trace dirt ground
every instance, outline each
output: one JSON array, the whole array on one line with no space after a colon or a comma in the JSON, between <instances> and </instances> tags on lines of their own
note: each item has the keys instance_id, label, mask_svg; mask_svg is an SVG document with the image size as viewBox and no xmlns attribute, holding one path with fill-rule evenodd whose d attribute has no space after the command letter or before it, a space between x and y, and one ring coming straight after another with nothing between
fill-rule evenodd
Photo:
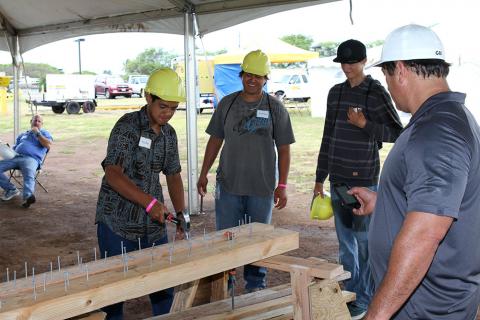
<instances>
[{"instance_id":1,"label":"dirt ground","mask_svg":"<svg viewBox=\"0 0 480 320\"><path fill-rule=\"evenodd\" d=\"M81 144L73 140L55 142L50 152L43 170L39 178L48 190L48 194L37 186L36 190L37 202L28 209L21 208L21 198L17 197L8 202L0 202L0 272L2 281L6 280L6 268L9 268L12 277L13 270L17 270L17 277L24 276L24 263L27 262L30 275L32 266L37 274L49 270L49 264L60 256L63 265L76 263L78 250L84 262L93 260L94 248L97 244L96 239L96 228L94 224L95 208L102 174L100 163L105 154L106 140L91 141L89 145ZM337 257L338 246L332 220L325 222L311 221L307 215L311 197L306 194L289 194L288 206L282 210L275 210L273 214L274 225L300 232L300 248L288 254L303 257L315 256L335 261ZM213 198L210 193L204 200L204 210L207 214L192 217L192 236L203 234L204 227L208 231L214 231L214 211ZM148 297L143 297L126 303L125 312L125 320L143 319L151 315ZM269 272L267 285L271 286L288 282L290 277L285 272ZM238 293L242 293L243 283L240 278L237 288ZM164 187L164 192L167 197L168 193ZM240 269L237 274L242 274Z\"/></svg>"}]
</instances>

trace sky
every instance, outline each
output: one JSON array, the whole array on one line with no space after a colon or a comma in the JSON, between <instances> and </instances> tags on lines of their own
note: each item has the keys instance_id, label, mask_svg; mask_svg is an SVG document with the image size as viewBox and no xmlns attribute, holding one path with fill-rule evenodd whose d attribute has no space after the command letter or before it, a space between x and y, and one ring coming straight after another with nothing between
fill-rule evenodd
<instances>
[{"instance_id":1,"label":"sky","mask_svg":"<svg viewBox=\"0 0 480 320\"><path fill-rule=\"evenodd\" d=\"M480 60L477 53L480 49L480 44L474 40L479 37L474 33L476 19L475 0L353 0L353 26L349 17L349 1L341 1L283 12L245 23L226 29L205 35L201 38L206 51L214 51L222 49L233 49L256 34L261 34L277 38L290 34L302 34L312 37L315 43L326 41L341 41L352 38L367 42L384 39L390 31L405 24L414 23L433 27L444 43L447 59L451 62L458 61L459 57L463 60ZM81 46L82 69L100 73L109 69L115 74L124 74L123 65L126 59L133 59L147 48L157 47L183 54L183 36L176 35L145 33L118 33L112 34L85 36ZM78 44L74 40L79 38L72 38L48 44L31 50L23 54L24 62L46 63L70 73L78 71ZM11 63L9 52L0 52L0 63ZM202 43L197 40L197 46L202 47Z\"/></svg>"}]
</instances>

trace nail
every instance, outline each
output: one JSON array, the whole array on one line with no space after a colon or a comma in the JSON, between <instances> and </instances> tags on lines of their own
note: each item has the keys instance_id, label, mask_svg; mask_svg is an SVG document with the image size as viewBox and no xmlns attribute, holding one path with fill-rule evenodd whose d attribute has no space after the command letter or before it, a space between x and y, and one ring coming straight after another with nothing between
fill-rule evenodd
<instances>
[{"instance_id":1,"label":"nail","mask_svg":"<svg viewBox=\"0 0 480 320\"><path fill-rule=\"evenodd\" d=\"M33 288L33 292L34 300L36 300L36 285L35 274L35 270L33 266L32 268L32 278Z\"/></svg>"}]
</instances>

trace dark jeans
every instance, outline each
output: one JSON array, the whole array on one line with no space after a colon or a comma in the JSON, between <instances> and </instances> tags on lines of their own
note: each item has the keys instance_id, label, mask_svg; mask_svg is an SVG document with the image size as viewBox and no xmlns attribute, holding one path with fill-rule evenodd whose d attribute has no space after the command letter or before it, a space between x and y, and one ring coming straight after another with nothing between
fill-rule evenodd
<instances>
[{"instance_id":1,"label":"dark jeans","mask_svg":"<svg viewBox=\"0 0 480 320\"><path fill-rule=\"evenodd\" d=\"M273 194L267 197L251 196L240 196L229 193L222 188L221 184L217 182L216 189L215 209L216 213L216 229L220 230L238 226L240 220L245 219L245 214L252 222L257 222L267 224L271 223L273 203ZM258 288L262 289L266 287L266 278L267 272L266 268L249 265L245 265L244 270L245 290L253 290Z\"/></svg>"},{"instance_id":2,"label":"dark jeans","mask_svg":"<svg viewBox=\"0 0 480 320\"><path fill-rule=\"evenodd\" d=\"M352 209L343 207L340 200L335 192L331 192L331 196L334 213L335 226L339 245L339 261L343 266L345 270L351 272L351 278L344 282L346 290L356 293L356 299L353 303L356 307L363 311L367 310L369 304L374 292L374 285L369 263L368 242L368 233L370 220L370 216L358 216L353 214ZM377 185L368 187L370 190L377 191ZM333 184L330 189L333 190Z\"/></svg>"},{"instance_id":3,"label":"dark jeans","mask_svg":"<svg viewBox=\"0 0 480 320\"><path fill-rule=\"evenodd\" d=\"M103 258L106 250L108 256L121 255L121 241L126 249L127 252L138 250L138 241L130 241L114 233L109 227L102 223L98 223L97 228L97 234L99 247L102 258ZM174 287L168 289L156 292L149 295L152 306L152 312L154 316L169 313L173 300ZM123 320L123 302L101 308L107 315L106 320ZM143 249L154 245L148 241L147 237L142 237L140 242ZM168 237L166 236L160 240L155 242L156 245L160 245L168 242Z\"/></svg>"}]
</instances>

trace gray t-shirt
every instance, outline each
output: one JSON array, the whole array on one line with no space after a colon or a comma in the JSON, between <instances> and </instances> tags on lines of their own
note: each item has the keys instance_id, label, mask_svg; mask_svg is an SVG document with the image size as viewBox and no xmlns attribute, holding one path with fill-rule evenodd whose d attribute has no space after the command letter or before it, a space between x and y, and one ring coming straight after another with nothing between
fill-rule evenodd
<instances>
[{"instance_id":1,"label":"gray t-shirt","mask_svg":"<svg viewBox=\"0 0 480 320\"><path fill-rule=\"evenodd\" d=\"M269 196L273 193L275 186L276 158L275 144L278 146L295 143L289 115L281 102L277 99L264 93L261 100L253 103L246 102L237 91L223 98L216 109L206 130L208 134L224 140L224 144L221 153L219 165L217 172L217 180L227 192L239 195L262 196Z\"/></svg>"},{"instance_id":2,"label":"gray t-shirt","mask_svg":"<svg viewBox=\"0 0 480 320\"><path fill-rule=\"evenodd\" d=\"M427 100L415 114L394 145L383 167L375 210L370 225L369 248L373 277L378 288L386 272L393 244L408 213L416 211L454 218L452 226L439 246L427 274L413 294L394 319L475 320L479 299L480 269L480 245L478 245L478 236L480 228L480 128L464 105L465 94L449 92L435 95Z\"/></svg>"}]
</instances>

